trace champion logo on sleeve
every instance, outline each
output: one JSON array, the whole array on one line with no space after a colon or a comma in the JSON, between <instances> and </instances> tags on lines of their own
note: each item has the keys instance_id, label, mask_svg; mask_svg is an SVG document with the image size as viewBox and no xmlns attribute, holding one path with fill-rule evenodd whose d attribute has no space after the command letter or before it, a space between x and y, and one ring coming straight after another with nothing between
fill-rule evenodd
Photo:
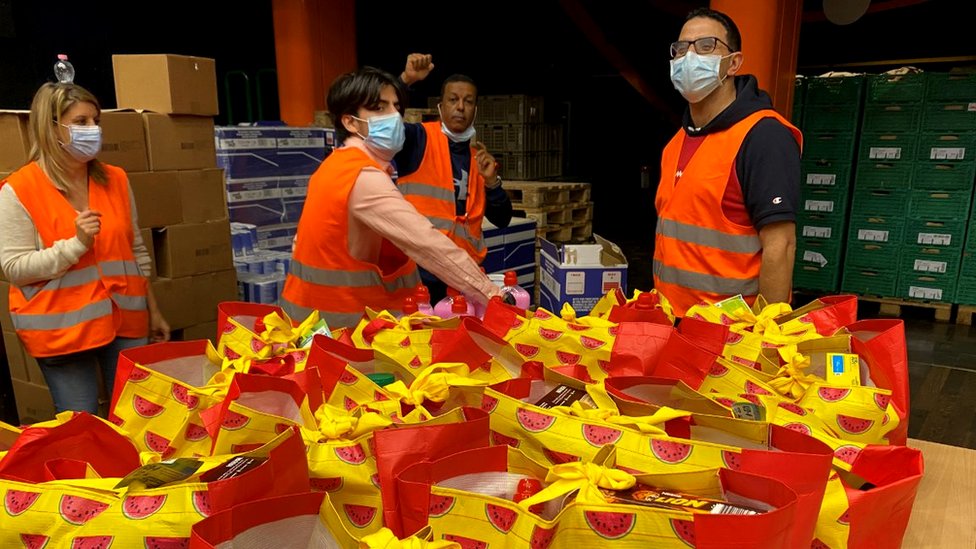
<instances>
[{"instance_id":1,"label":"champion logo on sleeve","mask_svg":"<svg viewBox=\"0 0 976 549\"><path fill-rule=\"evenodd\" d=\"M772 202L774 204L780 204L783 202L783 198L778 196L774 198L773 197Z\"/></svg>"}]
</instances>

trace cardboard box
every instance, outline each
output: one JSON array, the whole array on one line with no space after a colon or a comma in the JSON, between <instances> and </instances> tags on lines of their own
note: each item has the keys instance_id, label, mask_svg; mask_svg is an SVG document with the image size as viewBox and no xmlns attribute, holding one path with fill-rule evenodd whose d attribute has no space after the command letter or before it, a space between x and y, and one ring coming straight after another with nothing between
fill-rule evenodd
<instances>
[{"instance_id":1,"label":"cardboard box","mask_svg":"<svg viewBox=\"0 0 976 549\"><path fill-rule=\"evenodd\" d=\"M222 302L239 300L238 283L236 270L231 269L191 277L191 295L199 311L196 324L202 324L217 320L217 306ZM212 333L216 335L216 330Z\"/></svg>"},{"instance_id":2,"label":"cardboard box","mask_svg":"<svg viewBox=\"0 0 976 549\"><path fill-rule=\"evenodd\" d=\"M172 171L163 172L138 172L128 173L129 181L136 204L140 228L158 228L183 223L182 206L178 172Z\"/></svg>"},{"instance_id":3,"label":"cardboard box","mask_svg":"<svg viewBox=\"0 0 976 549\"><path fill-rule=\"evenodd\" d=\"M216 158L213 119L196 116L170 116L154 113L143 113L150 167L151 171L204 169L216 167Z\"/></svg>"},{"instance_id":4,"label":"cardboard box","mask_svg":"<svg viewBox=\"0 0 976 549\"><path fill-rule=\"evenodd\" d=\"M227 177L233 179L246 179L278 176L282 173L277 156L277 140L279 129L272 127L215 127L214 132L216 146L217 164L224 169Z\"/></svg>"},{"instance_id":5,"label":"cardboard box","mask_svg":"<svg viewBox=\"0 0 976 549\"><path fill-rule=\"evenodd\" d=\"M172 330L181 330L216 321L218 303L226 301L238 301L237 273L233 269L189 277L175 278L159 278L151 283L162 314ZM206 337L213 337L216 333L215 327L212 334Z\"/></svg>"},{"instance_id":6,"label":"cardboard box","mask_svg":"<svg viewBox=\"0 0 976 549\"><path fill-rule=\"evenodd\" d=\"M212 321L192 326L183 329L181 336L183 341L190 341L194 340L207 339L214 342L217 334L217 325L216 321Z\"/></svg>"},{"instance_id":7,"label":"cardboard box","mask_svg":"<svg viewBox=\"0 0 976 549\"><path fill-rule=\"evenodd\" d=\"M146 139L141 113L130 111L102 110L100 119L103 135L102 149L97 158L105 163L120 167L129 172L143 172L149 169Z\"/></svg>"},{"instance_id":8,"label":"cardboard box","mask_svg":"<svg viewBox=\"0 0 976 549\"><path fill-rule=\"evenodd\" d=\"M310 175L314 173L331 151L332 146L329 137L334 144L334 134L328 135L329 131L322 128L307 128L288 127L279 129L276 139L277 149L276 155L281 175Z\"/></svg>"},{"instance_id":9,"label":"cardboard box","mask_svg":"<svg viewBox=\"0 0 976 549\"><path fill-rule=\"evenodd\" d=\"M28 161L30 147L27 126L29 111L13 110L0 110L0 143L4 143L0 150L0 172L13 172L25 165Z\"/></svg>"},{"instance_id":10,"label":"cardboard box","mask_svg":"<svg viewBox=\"0 0 976 549\"><path fill-rule=\"evenodd\" d=\"M160 277L175 278L219 271L233 268L230 228L227 219L204 223L175 225L153 232L157 263L157 271Z\"/></svg>"},{"instance_id":11,"label":"cardboard box","mask_svg":"<svg viewBox=\"0 0 976 549\"><path fill-rule=\"evenodd\" d=\"M16 379L24 381L29 381L29 374L27 370L23 348L18 336L15 333L3 331L2 335L11 379Z\"/></svg>"},{"instance_id":12,"label":"cardboard box","mask_svg":"<svg viewBox=\"0 0 976 549\"><path fill-rule=\"evenodd\" d=\"M552 311L559 311L564 302L568 302L580 316L587 314L601 297L609 291L619 287L626 292L627 270L627 260L618 246L594 234L595 240L602 248L599 266L575 266L568 264L562 249L556 244L544 239L540 239L541 254L540 259L541 264L540 275L541 281L540 306Z\"/></svg>"},{"instance_id":13,"label":"cardboard box","mask_svg":"<svg viewBox=\"0 0 976 549\"><path fill-rule=\"evenodd\" d=\"M197 319L201 314L191 296L192 282L190 277L176 279L158 278L151 283L160 311L172 330L178 330L198 323Z\"/></svg>"},{"instance_id":14,"label":"cardboard box","mask_svg":"<svg viewBox=\"0 0 976 549\"><path fill-rule=\"evenodd\" d=\"M219 114L217 92L215 64L214 59L166 54L147 55L116 55L112 57L118 108L143 109L159 113L213 116Z\"/></svg>"},{"instance_id":15,"label":"cardboard box","mask_svg":"<svg viewBox=\"0 0 976 549\"><path fill-rule=\"evenodd\" d=\"M20 424L31 424L54 419L55 411L49 389L45 386L21 380L13 379L12 383Z\"/></svg>"},{"instance_id":16,"label":"cardboard box","mask_svg":"<svg viewBox=\"0 0 976 549\"><path fill-rule=\"evenodd\" d=\"M152 231L148 228L144 228L139 231L143 242L147 249L148 254L152 261L151 264L151 269L150 280L154 280L157 276L156 267L156 263L153 239Z\"/></svg>"},{"instance_id":17,"label":"cardboard box","mask_svg":"<svg viewBox=\"0 0 976 549\"><path fill-rule=\"evenodd\" d=\"M202 170L179 171L179 194L182 206L182 217L184 223L201 223L209 221L225 219L228 217L227 196L225 189L223 171L219 169L206 169Z\"/></svg>"}]
</instances>

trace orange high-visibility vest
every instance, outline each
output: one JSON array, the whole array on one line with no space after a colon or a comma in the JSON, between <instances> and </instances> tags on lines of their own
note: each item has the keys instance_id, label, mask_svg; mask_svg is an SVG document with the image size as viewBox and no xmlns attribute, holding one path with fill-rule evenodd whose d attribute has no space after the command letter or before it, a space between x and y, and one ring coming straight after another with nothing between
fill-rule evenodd
<instances>
[{"instance_id":1,"label":"orange high-visibility vest","mask_svg":"<svg viewBox=\"0 0 976 549\"><path fill-rule=\"evenodd\" d=\"M317 309L331 328L355 326L362 317L366 307L400 312L405 297L412 296L420 280L415 263L389 241L383 240L379 260L375 263L358 260L350 254L348 236L349 196L363 167L382 168L357 147L336 149L322 164L309 181L307 198L299 223L294 252L282 297L282 308L296 321L306 318L311 311Z\"/></svg>"},{"instance_id":2,"label":"orange high-visibility vest","mask_svg":"<svg viewBox=\"0 0 976 549\"><path fill-rule=\"evenodd\" d=\"M121 168L103 164L107 177L107 184L89 182L89 208L101 213L101 228L91 249L61 277L44 282L20 287L11 285L9 292L10 310L14 327L29 353L35 357L58 356L104 346L117 337L140 338L148 336L149 322L147 306L148 280L141 272L133 254L134 236L130 197L126 174ZM55 187L36 162L32 162L9 176L7 181L31 218L45 248L50 248L55 242L76 237L75 220L78 214L62 194Z\"/></svg>"},{"instance_id":3,"label":"orange high-visibility vest","mask_svg":"<svg viewBox=\"0 0 976 549\"><path fill-rule=\"evenodd\" d=\"M440 122L427 122L422 124L427 136L426 149L421 164L414 173L399 176L398 187L406 199L437 228L468 253L479 264L483 262L487 252L481 229L485 210L485 183L476 163L476 151L472 148L470 165L468 169L468 194L466 200L466 215L456 216L455 190L448 139L441 130Z\"/></svg>"},{"instance_id":4,"label":"orange high-visibility vest","mask_svg":"<svg viewBox=\"0 0 976 549\"><path fill-rule=\"evenodd\" d=\"M678 171L679 158L686 134L682 128L665 148L662 156L661 175L655 202L658 214L653 269L655 287L669 300L677 315L683 316L687 309L702 302L712 303L739 294L751 302L758 292L762 250L758 232L754 226L734 223L723 214L722 201L739 149L748 132L763 118L773 117L790 129L798 143L802 146L802 135L798 130L773 110L761 110L743 119L727 130L707 135L679 176Z\"/></svg>"}]
</instances>

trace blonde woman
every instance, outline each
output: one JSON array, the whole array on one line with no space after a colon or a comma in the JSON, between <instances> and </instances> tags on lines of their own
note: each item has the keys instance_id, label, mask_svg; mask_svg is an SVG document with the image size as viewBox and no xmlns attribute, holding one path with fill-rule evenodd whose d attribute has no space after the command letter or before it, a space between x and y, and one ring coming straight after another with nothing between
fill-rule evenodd
<instances>
[{"instance_id":1,"label":"blonde woman","mask_svg":"<svg viewBox=\"0 0 976 549\"><path fill-rule=\"evenodd\" d=\"M100 107L94 95L78 85L48 83L40 87L32 102L29 123L32 161L0 183L0 266L10 283L10 312L16 332L30 354L37 359L52 395L56 410L98 412L97 369L101 367L107 394L112 395L118 353L123 349L169 339L169 328L158 309L148 281L152 261L138 231L136 212L124 170L95 160L101 146Z\"/></svg>"}]
</instances>

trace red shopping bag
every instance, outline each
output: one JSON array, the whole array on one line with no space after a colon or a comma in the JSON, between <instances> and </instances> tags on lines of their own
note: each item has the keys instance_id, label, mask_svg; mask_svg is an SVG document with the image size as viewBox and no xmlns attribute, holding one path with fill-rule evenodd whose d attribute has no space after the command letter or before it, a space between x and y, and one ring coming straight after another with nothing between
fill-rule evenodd
<instances>
[{"instance_id":1,"label":"red shopping bag","mask_svg":"<svg viewBox=\"0 0 976 549\"><path fill-rule=\"evenodd\" d=\"M326 494L322 492L310 492L284 496L265 498L242 504L222 512L213 514L193 526L189 545L189 549L211 549L219 547L253 547L249 540L274 540L275 545L282 548L310 546L312 540L324 542L318 535L328 535L317 528L320 523L319 512ZM323 545L328 549L337 548L339 544Z\"/></svg>"},{"instance_id":2,"label":"red shopping bag","mask_svg":"<svg viewBox=\"0 0 976 549\"><path fill-rule=\"evenodd\" d=\"M207 347L212 345L206 340L198 340L181 342L173 341L128 349L120 353L118 361L112 399L109 410L109 417L112 418L120 396L124 389L125 384L130 380L137 364L152 368L154 364L175 362L192 357L207 357ZM211 366L205 371L211 375L217 372L219 368L215 366ZM194 385L204 385L206 380L201 376L201 382Z\"/></svg>"},{"instance_id":3,"label":"red shopping bag","mask_svg":"<svg viewBox=\"0 0 976 549\"><path fill-rule=\"evenodd\" d=\"M57 478L77 478L74 473L69 473L65 467L73 467L65 460L88 465L101 477L123 477L141 465L138 451L132 443L105 421L87 413L79 412L73 414L66 422L49 427L26 427L13 443L5 456L0 461L0 478L31 483L43 482ZM60 472L45 467L48 463Z\"/></svg>"},{"instance_id":4,"label":"red shopping bag","mask_svg":"<svg viewBox=\"0 0 976 549\"><path fill-rule=\"evenodd\" d=\"M286 313L279 307L271 305L246 302L221 302L217 308L217 322L218 334L233 330L228 321L231 319L256 334L262 333L266 328L263 320L268 314L275 313L283 318L287 318Z\"/></svg>"},{"instance_id":5,"label":"red shopping bag","mask_svg":"<svg viewBox=\"0 0 976 549\"><path fill-rule=\"evenodd\" d=\"M907 347L903 321L892 319L863 320L849 324L845 328L854 336L851 341L852 351L864 358L867 362L871 378L878 387L891 390L891 403L901 420L899 426L886 436L891 444L905 445L907 439L910 404L910 398Z\"/></svg>"},{"instance_id":6,"label":"red shopping bag","mask_svg":"<svg viewBox=\"0 0 976 549\"><path fill-rule=\"evenodd\" d=\"M651 371L639 375L669 378L679 380L696 389L701 386L710 369L718 358L717 354L699 344L679 331L671 336L661 353L661 359ZM684 320L681 325L688 321Z\"/></svg>"},{"instance_id":7,"label":"red shopping bag","mask_svg":"<svg viewBox=\"0 0 976 549\"><path fill-rule=\"evenodd\" d=\"M498 375L510 378L524 376L525 359L507 342L480 322L470 317L464 319L457 330L442 340L434 351L432 363L445 363L456 362L466 364L473 373L479 370L498 371ZM530 368L532 375L537 372ZM494 369L493 364L497 365Z\"/></svg>"},{"instance_id":8,"label":"red shopping bag","mask_svg":"<svg viewBox=\"0 0 976 549\"><path fill-rule=\"evenodd\" d=\"M776 319L777 324L783 324L794 319L804 323L810 323L815 326L817 333L823 336L831 336L841 328L857 321L857 297L852 295L839 295L822 297L810 303Z\"/></svg>"},{"instance_id":9,"label":"red shopping bag","mask_svg":"<svg viewBox=\"0 0 976 549\"><path fill-rule=\"evenodd\" d=\"M616 328L616 335L612 349L609 363L605 369L609 377L620 376L647 375L655 370L666 355L669 341L675 332L671 324L644 322L622 322Z\"/></svg>"},{"instance_id":10,"label":"red shopping bag","mask_svg":"<svg viewBox=\"0 0 976 549\"><path fill-rule=\"evenodd\" d=\"M382 495L385 526L401 538L420 529L401 522L402 512L399 504L403 501L399 496L395 479L399 473L415 463L433 460L467 450L489 446L489 414L476 408L463 408L464 422L416 426L404 425L374 433L376 463Z\"/></svg>"},{"instance_id":11,"label":"red shopping bag","mask_svg":"<svg viewBox=\"0 0 976 549\"><path fill-rule=\"evenodd\" d=\"M849 503L849 514L850 532L848 540L848 549L872 548L900 548L908 524L918 487L924 473L923 455L919 450L903 446L883 446L869 445L860 451L852 466L851 474L865 480L868 484L859 489L845 482L845 490Z\"/></svg>"}]
</instances>

